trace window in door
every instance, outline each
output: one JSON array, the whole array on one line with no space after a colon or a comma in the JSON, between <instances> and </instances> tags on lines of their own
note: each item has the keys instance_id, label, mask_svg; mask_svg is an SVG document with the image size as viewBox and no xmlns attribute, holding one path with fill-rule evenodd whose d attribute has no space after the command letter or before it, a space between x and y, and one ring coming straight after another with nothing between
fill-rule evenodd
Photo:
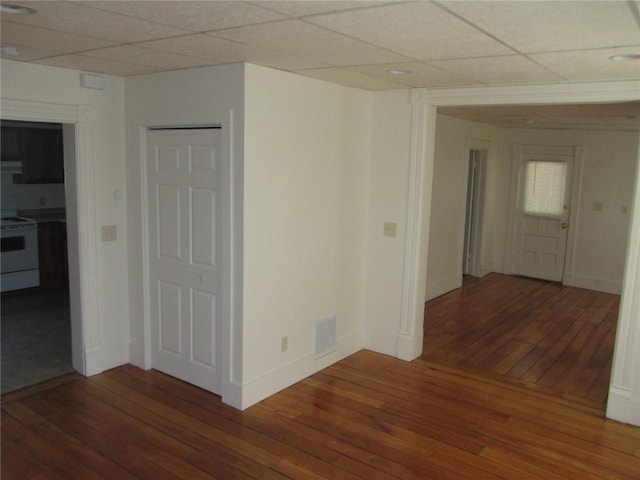
<instances>
[{"instance_id":1,"label":"window in door","mask_svg":"<svg viewBox=\"0 0 640 480\"><path fill-rule=\"evenodd\" d=\"M565 196L565 190L567 166L565 162L556 162L548 161L530 160L526 162L525 179L523 193L523 203L522 207L524 215L549 216L556 217L562 215Z\"/></svg>"}]
</instances>

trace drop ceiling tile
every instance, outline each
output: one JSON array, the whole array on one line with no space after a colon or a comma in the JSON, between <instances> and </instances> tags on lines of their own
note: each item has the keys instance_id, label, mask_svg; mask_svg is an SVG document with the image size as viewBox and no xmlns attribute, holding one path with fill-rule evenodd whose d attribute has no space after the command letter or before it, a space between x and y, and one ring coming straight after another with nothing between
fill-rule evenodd
<instances>
[{"instance_id":1,"label":"drop ceiling tile","mask_svg":"<svg viewBox=\"0 0 640 480\"><path fill-rule=\"evenodd\" d=\"M398 83L410 87L416 88L470 85L477 83L472 80L464 78L446 71L420 63L401 63L397 64L371 65L361 66L345 67L345 69L385 80L394 83ZM412 73L405 75L396 75L389 73L389 70L408 70Z\"/></svg>"},{"instance_id":2,"label":"drop ceiling tile","mask_svg":"<svg viewBox=\"0 0 640 480\"><path fill-rule=\"evenodd\" d=\"M633 45L638 43L639 27L627 3L623 1L448 1L443 3L444 7L454 12L522 52L537 52L595 48L611 46Z\"/></svg>"},{"instance_id":3,"label":"drop ceiling tile","mask_svg":"<svg viewBox=\"0 0 640 480\"><path fill-rule=\"evenodd\" d=\"M37 13L30 15L11 15L11 22L29 25L82 35L124 43L135 42L170 36L175 36L190 33L186 30L113 13L77 4L66 2L53 1L49 2L19 2L36 9Z\"/></svg>"},{"instance_id":4,"label":"drop ceiling tile","mask_svg":"<svg viewBox=\"0 0 640 480\"><path fill-rule=\"evenodd\" d=\"M256 46L249 46L236 42L203 34L193 34L184 36L157 40L136 44L143 47L206 59L212 64L247 62L281 69L292 70L322 67L328 65L318 62L314 62L302 56L295 56Z\"/></svg>"},{"instance_id":5,"label":"drop ceiling tile","mask_svg":"<svg viewBox=\"0 0 640 480\"><path fill-rule=\"evenodd\" d=\"M126 76L157 72L164 70L157 67L135 65L126 63L72 54L38 60L32 63L41 64L66 68L120 76Z\"/></svg>"},{"instance_id":6,"label":"drop ceiling tile","mask_svg":"<svg viewBox=\"0 0 640 480\"><path fill-rule=\"evenodd\" d=\"M614 79L640 79L640 61L623 62L610 60L610 56L622 54L640 53L640 46L610 49L550 53L532 54L528 55L530 58L567 79L576 81Z\"/></svg>"},{"instance_id":7,"label":"drop ceiling tile","mask_svg":"<svg viewBox=\"0 0 640 480\"><path fill-rule=\"evenodd\" d=\"M312 61L325 63L336 66L401 62L408 60L407 58L353 39L298 20L286 20L267 24L263 24L215 32L215 36L251 45L269 48L297 55L303 55Z\"/></svg>"},{"instance_id":8,"label":"drop ceiling tile","mask_svg":"<svg viewBox=\"0 0 640 480\"><path fill-rule=\"evenodd\" d=\"M289 1L285 0L279 0L277 1L272 0L268 1L258 1L253 3L290 16L298 17L359 8L374 6L384 3L380 1L362 1L332 0L318 1L308 0L304 1L298 0Z\"/></svg>"},{"instance_id":9,"label":"drop ceiling tile","mask_svg":"<svg viewBox=\"0 0 640 480\"><path fill-rule=\"evenodd\" d=\"M399 53L417 60L424 60L514 54L512 50L432 3L423 1L418 2L386 5L374 8L315 16L304 20L361 40Z\"/></svg>"},{"instance_id":10,"label":"drop ceiling tile","mask_svg":"<svg viewBox=\"0 0 640 480\"><path fill-rule=\"evenodd\" d=\"M129 45L119 45L121 46L112 47L90 51L82 54L84 56L121 62L144 66L158 67L164 70L188 68L211 64L207 60L156 50Z\"/></svg>"},{"instance_id":11,"label":"drop ceiling tile","mask_svg":"<svg viewBox=\"0 0 640 480\"><path fill-rule=\"evenodd\" d=\"M12 23L3 17L2 26L0 33L0 38L3 45L18 45L35 48L41 48L46 45L46 49L58 53L71 53L85 50L105 47L113 45L115 43L105 40L37 27Z\"/></svg>"},{"instance_id":12,"label":"drop ceiling tile","mask_svg":"<svg viewBox=\"0 0 640 480\"><path fill-rule=\"evenodd\" d=\"M229 1L83 1L78 3L87 6L163 24L181 28L194 32L207 31L253 24L286 18L286 16L247 2Z\"/></svg>"},{"instance_id":13,"label":"drop ceiling tile","mask_svg":"<svg viewBox=\"0 0 640 480\"><path fill-rule=\"evenodd\" d=\"M303 70L296 72L302 75L330 82L354 87L367 90L380 90L399 89L406 88L406 86L398 83L391 82L352 71L338 68L324 68L320 69Z\"/></svg>"},{"instance_id":14,"label":"drop ceiling tile","mask_svg":"<svg viewBox=\"0 0 640 480\"><path fill-rule=\"evenodd\" d=\"M461 76L469 78L488 84L504 84L535 83L561 81L562 77L551 72L522 56L514 55L508 56L468 59L435 61L430 63L436 66Z\"/></svg>"}]
</instances>

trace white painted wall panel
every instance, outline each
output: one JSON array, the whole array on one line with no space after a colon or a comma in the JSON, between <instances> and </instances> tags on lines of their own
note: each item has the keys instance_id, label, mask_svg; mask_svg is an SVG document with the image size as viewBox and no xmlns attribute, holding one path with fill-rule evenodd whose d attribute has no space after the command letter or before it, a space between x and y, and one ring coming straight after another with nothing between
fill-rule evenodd
<instances>
[{"instance_id":1,"label":"white painted wall panel","mask_svg":"<svg viewBox=\"0 0 640 480\"><path fill-rule=\"evenodd\" d=\"M353 350L347 339L356 338L355 344L360 349L363 324L364 288L371 101L371 93L247 64L246 69L245 127L244 336L244 381L253 400L314 372ZM313 324L317 319L337 315L338 352L317 362L313 360ZM281 353L281 339L288 336L288 350Z\"/></svg>"}]
</instances>

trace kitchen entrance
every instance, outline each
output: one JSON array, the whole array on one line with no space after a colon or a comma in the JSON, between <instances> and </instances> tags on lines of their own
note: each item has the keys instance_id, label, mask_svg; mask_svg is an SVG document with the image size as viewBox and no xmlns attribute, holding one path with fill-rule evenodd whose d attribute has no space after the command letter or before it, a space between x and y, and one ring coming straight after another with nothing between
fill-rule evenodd
<instances>
[{"instance_id":1,"label":"kitchen entrance","mask_svg":"<svg viewBox=\"0 0 640 480\"><path fill-rule=\"evenodd\" d=\"M1 330L2 342L1 359L2 375L0 384L2 395L73 371L71 349L71 328L69 295L66 216L66 201L64 175L63 125L58 123L27 122L2 120L2 133L1 179L2 183L2 249L0 287L2 294L1 310L2 318Z\"/></svg>"}]
</instances>

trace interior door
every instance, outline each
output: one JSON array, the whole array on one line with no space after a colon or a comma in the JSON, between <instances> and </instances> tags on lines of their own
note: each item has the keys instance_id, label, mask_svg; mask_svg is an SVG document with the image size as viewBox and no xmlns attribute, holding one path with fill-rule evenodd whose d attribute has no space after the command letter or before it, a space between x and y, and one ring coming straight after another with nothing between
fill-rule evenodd
<instances>
[{"instance_id":1,"label":"interior door","mask_svg":"<svg viewBox=\"0 0 640 480\"><path fill-rule=\"evenodd\" d=\"M222 204L220 167L221 131L217 129L194 129L150 130L147 135L149 234L149 272L152 351L152 367L215 393L220 393L221 386L220 359L220 331L222 275L220 263L221 256Z\"/></svg>"},{"instance_id":2,"label":"interior door","mask_svg":"<svg viewBox=\"0 0 640 480\"><path fill-rule=\"evenodd\" d=\"M514 238L514 274L554 281L562 281L564 269L569 223L573 155L524 151L520 157L517 201Z\"/></svg>"}]
</instances>

